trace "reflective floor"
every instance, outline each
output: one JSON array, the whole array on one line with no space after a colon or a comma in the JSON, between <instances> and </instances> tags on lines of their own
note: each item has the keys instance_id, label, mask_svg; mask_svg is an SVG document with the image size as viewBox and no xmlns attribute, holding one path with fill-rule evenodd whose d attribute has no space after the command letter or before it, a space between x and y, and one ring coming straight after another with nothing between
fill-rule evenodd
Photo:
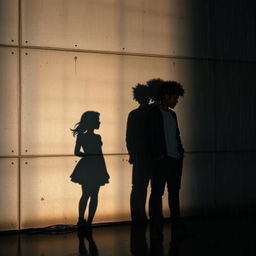
<instances>
[{"instance_id":1,"label":"reflective floor","mask_svg":"<svg viewBox=\"0 0 256 256\"><path fill-rule=\"evenodd\" d=\"M84 231L71 230L63 232L51 232L51 231L36 233L0 233L0 255L37 255L41 256L76 255L106 256L155 255L159 256L168 255L256 255L256 250L255 219L246 217L225 217L221 218L202 218L184 219L188 231L172 230L171 225L169 220L165 221L162 227L160 226L152 227L148 224L147 226L134 226L127 224L114 226L96 227L92 227L92 232Z\"/></svg>"}]
</instances>

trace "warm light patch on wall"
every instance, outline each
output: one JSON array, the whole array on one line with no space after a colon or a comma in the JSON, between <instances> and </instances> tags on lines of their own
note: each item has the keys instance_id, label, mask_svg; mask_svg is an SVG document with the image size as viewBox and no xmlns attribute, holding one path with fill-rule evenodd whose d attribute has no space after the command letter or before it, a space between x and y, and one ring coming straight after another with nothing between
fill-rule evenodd
<instances>
[{"instance_id":1,"label":"warm light patch on wall","mask_svg":"<svg viewBox=\"0 0 256 256\"><path fill-rule=\"evenodd\" d=\"M0 48L0 124L0 155L5 156L12 156L18 154L18 91L18 53L17 49L7 48Z\"/></svg>"},{"instance_id":2,"label":"warm light patch on wall","mask_svg":"<svg viewBox=\"0 0 256 256\"><path fill-rule=\"evenodd\" d=\"M69 1L41 1L23 0L21 5L14 1L6 1L4 9L12 21L0 25L0 31L5 31L2 43L15 48L0 47L1 117L1 145L0 154L5 165L1 165L1 181L7 179L7 185L2 189L14 198L11 205L12 220L6 218L6 223L0 226L0 230L21 228L38 227L57 224L76 224L78 212L77 205L82 191L78 184L71 183L69 178L78 158L73 156L75 140L70 130L77 123L84 112L91 110L99 112L101 125L95 132L100 135L103 143L102 148L110 178L110 183L101 188L95 222L125 221L130 219L130 199L132 167L129 163L125 140L127 118L130 111L138 107L132 96L132 88L153 78L172 79L188 85L187 77L182 74L188 70L184 60L171 59L170 55L184 55L189 51L184 40L189 23L180 17L186 15L185 0L181 1L176 0L171 2L167 0L151 1L140 0L136 1L91 1L87 0ZM167 200L165 196L164 201L165 214L168 216ZM14 165L9 166L11 161L8 156L16 157ZM18 32L21 33L22 42L18 46ZM6 212L1 212L0 218L5 220ZM4 174L9 167L12 171ZM19 27L19 13L21 23ZM17 176L13 175L17 170Z\"/></svg>"},{"instance_id":3,"label":"warm light patch on wall","mask_svg":"<svg viewBox=\"0 0 256 256\"><path fill-rule=\"evenodd\" d=\"M22 7L23 37L25 45L31 45L35 46L93 50L123 52L141 53L146 55L151 54L174 55L185 56L191 53L190 35L191 25L194 21L193 12L190 10L191 4L188 0L158 0L157 3L152 0L124 0L120 1L112 0L107 1L97 0L93 1L89 0L66 1L62 0L55 1L45 0L39 4L38 1L30 0L23 0Z\"/></svg>"}]
</instances>

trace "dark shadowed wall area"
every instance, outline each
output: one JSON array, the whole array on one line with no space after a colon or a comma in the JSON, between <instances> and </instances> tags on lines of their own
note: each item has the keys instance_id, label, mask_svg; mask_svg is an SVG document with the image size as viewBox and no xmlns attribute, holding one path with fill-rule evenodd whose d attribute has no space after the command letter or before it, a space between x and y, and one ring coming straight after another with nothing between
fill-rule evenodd
<instances>
[{"instance_id":1,"label":"dark shadowed wall area","mask_svg":"<svg viewBox=\"0 0 256 256\"><path fill-rule=\"evenodd\" d=\"M253 214L256 203L255 175L256 165L256 109L255 105L256 87L256 40L255 1L187 0L79 0L74 1L58 0L0 0L0 170L0 230L14 230L58 224L75 224L77 216L77 203L81 194L79 185L71 182L69 177L79 159L74 156L75 139L70 131L85 111L97 111L100 115L100 128L94 132L100 135L102 143L101 147L110 178L109 183L101 188L95 222L110 222L130 220L129 200L131 187L131 168L125 142L126 123L129 112L138 107L132 96L132 88L153 78L178 81L184 86L185 94L175 110L177 114L185 151L185 157L181 196L182 215L210 215L216 213L237 214L241 212ZM166 196L164 206L166 217L168 213Z\"/></svg>"}]
</instances>

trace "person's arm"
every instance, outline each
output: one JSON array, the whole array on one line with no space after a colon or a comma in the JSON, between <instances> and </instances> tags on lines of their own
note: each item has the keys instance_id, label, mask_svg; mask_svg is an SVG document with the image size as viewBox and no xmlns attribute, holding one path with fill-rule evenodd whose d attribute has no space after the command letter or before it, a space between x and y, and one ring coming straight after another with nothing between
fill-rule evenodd
<instances>
[{"instance_id":1,"label":"person's arm","mask_svg":"<svg viewBox=\"0 0 256 256\"><path fill-rule=\"evenodd\" d=\"M129 163L134 164L135 160L134 158L135 153L134 136L135 136L134 132L134 128L135 122L132 112L130 112L128 116L127 122L126 133L126 146L130 157L129 158Z\"/></svg>"},{"instance_id":2,"label":"person's arm","mask_svg":"<svg viewBox=\"0 0 256 256\"><path fill-rule=\"evenodd\" d=\"M81 143L81 138L80 136L82 135L77 135L77 138L74 151L74 154L79 157L83 157L87 155L85 153L81 151L82 144Z\"/></svg>"}]
</instances>

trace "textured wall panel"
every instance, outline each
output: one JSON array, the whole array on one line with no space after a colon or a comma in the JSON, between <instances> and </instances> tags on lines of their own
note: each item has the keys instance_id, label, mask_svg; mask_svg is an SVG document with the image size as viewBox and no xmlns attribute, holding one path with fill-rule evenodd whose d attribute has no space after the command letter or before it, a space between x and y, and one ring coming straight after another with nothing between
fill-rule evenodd
<instances>
[{"instance_id":1,"label":"textured wall panel","mask_svg":"<svg viewBox=\"0 0 256 256\"><path fill-rule=\"evenodd\" d=\"M18 11L18 0L1 0L0 3L0 44L17 45L18 45L18 16L19 18Z\"/></svg>"},{"instance_id":2,"label":"textured wall panel","mask_svg":"<svg viewBox=\"0 0 256 256\"><path fill-rule=\"evenodd\" d=\"M228 1L224 3L220 0L213 1L207 0L196 0L192 1L186 0L160 0L156 3L152 0L126 0L122 1L114 0L109 1L99 0L95 1L87 0L68 1L60 0L51 1L33 0L24 0L22 6L23 36L23 45L29 45L85 49L90 50L96 50L128 52L151 54L162 54L195 57L205 57L250 60L256 60L255 42L256 38L255 31L255 3L251 1Z\"/></svg>"},{"instance_id":3,"label":"textured wall panel","mask_svg":"<svg viewBox=\"0 0 256 256\"><path fill-rule=\"evenodd\" d=\"M216 126L217 150L256 150L256 107L255 100L256 96L255 83L253 83L255 75L255 71L256 65L252 63L225 63L218 63L216 66L215 78L216 94Z\"/></svg>"},{"instance_id":4,"label":"textured wall panel","mask_svg":"<svg viewBox=\"0 0 256 256\"><path fill-rule=\"evenodd\" d=\"M11 158L1 158L0 161L0 204L1 209L0 212L0 231L7 230L16 230L19 228L18 219L18 192L19 194L18 187L18 163L17 159Z\"/></svg>"},{"instance_id":5,"label":"textured wall panel","mask_svg":"<svg viewBox=\"0 0 256 256\"><path fill-rule=\"evenodd\" d=\"M174 64L174 75L170 78L181 82L185 90L185 96L179 98L179 103L174 109L177 114L183 145L186 151L211 151L215 149L215 142L214 138L215 130L215 106L214 100L215 88L212 80L213 76L213 70L214 66L212 62L193 60L175 60Z\"/></svg>"},{"instance_id":6,"label":"textured wall panel","mask_svg":"<svg viewBox=\"0 0 256 256\"><path fill-rule=\"evenodd\" d=\"M24 50L22 54L22 99L23 103L22 120L22 154L73 154L74 140L69 130L79 121L83 112L90 110L99 111L101 124L98 133L102 135L103 153L126 153L125 137L127 117L130 112L138 106L132 98L132 88L138 83L144 83L151 78L160 77L164 79L173 79L181 82L186 90L184 99L181 99L177 109L184 146L187 151L196 150L205 150L213 148L213 126L214 122L213 109L213 89L208 79L211 75L211 67L210 63L188 60L174 60L162 58L124 56L99 54L71 53L37 50Z\"/></svg>"},{"instance_id":7,"label":"textured wall panel","mask_svg":"<svg viewBox=\"0 0 256 256\"><path fill-rule=\"evenodd\" d=\"M205 215L212 214L215 209L214 207L215 201L214 195L215 191L215 185L214 164L215 158L214 154L185 154L183 171L181 191L181 211L182 215L188 216L195 215Z\"/></svg>"},{"instance_id":8,"label":"textured wall panel","mask_svg":"<svg viewBox=\"0 0 256 256\"><path fill-rule=\"evenodd\" d=\"M80 191L78 187L72 186L69 177L75 164L75 158L34 158L32 159L22 159L21 166L21 224L22 228L36 227L40 227L52 224L61 223L72 223L71 219L77 209L76 206L76 196L78 196Z\"/></svg>"},{"instance_id":9,"label":"textured wall panel","mask_svg":"<svg viewBox=\"0 0 256 256\"><path fill-rule=\"evenodd\" d=\"M18 50L11 48L6 48L0 47L0 124L0 135L1 133L0 142L0 155L18 155Z\"/></svg>"},{"instance_id":10,"label":"textured wall panel","mask_svg":"<svg viewBox=\"0 0 256 256\"><path fill-rule=\"evenodd\" d=\"M70 1L58 0L54 1L30 0L24 0L22 6L23 36L23 45L31 45L96 50L145 53L185 55L190 53L191 43L191 27L195 20L191 14L188 14L190 7L186 0L180 1L159 0L157 6L153 0L147 1L143 0L135 1L126 0L122 1L113 0L109 1L99 0L95 1L87 0Z\"/></svg>"},{"instance_id":11,"label":"textured wall panel","mask_svg":"<svg viewBox=\"0 0 256 256\"><path fill-rule=\"evenodd\" d=\"M255 28L256 24L255 15L256 8L255 1L242 1L238 0L228 1L217 0L213 1L209 0L208 1L198 0L206 3L205 4L209 6L204 14L206 15L202 21L205 25L204 33L208 38L208 47L210 55L214 57L214 58L238 60L243 60L247 61L252 60L256 61L256 32ZM203 17L203 12L199 8L199 17ZM203 46L199 41L198 43L199 47ZM203 31L200 25L199 30Z\"/></svg>"},{"instance_id":12,"label":"textured wall panel","mask_svg":"<svg viewBox=\"0 0 256 256\"><path fill-rule=\"evenodd\" d=\"M233 215L240 212L242 210L248 213L251 211L255 210L256 189L255 188L255 171L256 167L255 158L256 154L252 152L236 153L220 153L216 154L216 207L219 212L225 212L229 213Z\"/></svg>"}]
</instances>

